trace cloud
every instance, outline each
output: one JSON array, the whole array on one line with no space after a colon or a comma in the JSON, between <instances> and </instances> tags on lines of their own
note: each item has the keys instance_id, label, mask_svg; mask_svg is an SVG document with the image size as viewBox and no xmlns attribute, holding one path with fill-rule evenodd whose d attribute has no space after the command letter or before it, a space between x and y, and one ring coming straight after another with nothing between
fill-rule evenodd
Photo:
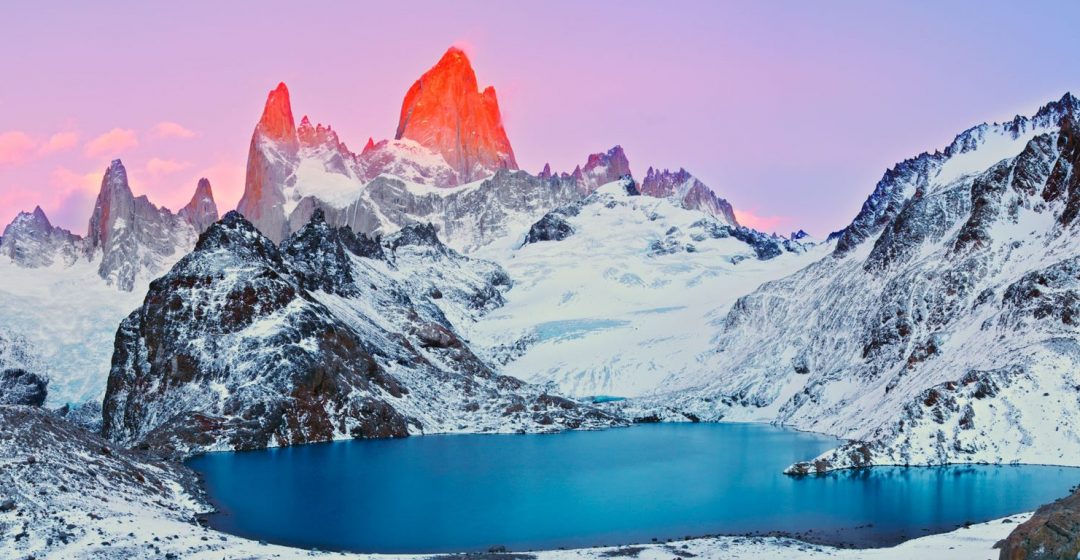
<instances>
[{"instance_id":1,"label":"cloud","mask_svg":"<svg viewBox=\"0 0 1080 560\"><path fill-rule=\"evenodd\" d=\"M76 132L68 131L62 131L54 134L43 144L37 150L39 155L46 155L66 151L75 147L78 143L79 137Z\"/></svg>"},{"instance_id":2,"label":"cloud","mask_svg":"<svg viewBox=\"0 0 1080 560\"><path fill-rule=\"evenodd\" d=\"M103 175L103 171L95 171L84 173L79 173L63 166L58 166L51 172L51 181L57 192L64 193L74 190L81 190L94 193L99 189Z\"/></svg>"},{"instance_id":3,"label":"cloud","mask_svg":"<svg viewBox=\"0 0 1080 560\"><path fill-rule=\"evenodd\" d=\"M134 147L138 145L138 139L134 130L115 128L87 142L84 148L84 152L87 157L98 157L103 156L114 157L123 151Z\"/></svg>"},{"instance_id":4,"label":"cloud","mask_svg":"<svg viewBox=\"0 0 1080 560\"><path fill-rule=\"evenodd\" d=\"M162 138L192 138L197 135L195 132L177 123L169 121L158 122L151 130L151 134L155 137Z\"/></svg>"},{"instance_id":5,"label":"cloud","mask_svg":"<svg viewBox=\"0 0 1080 560\"><path fill-rule=\"evenodd\" d=\"M38 144L27 134L21 131L9 131L0 133L0 166L5 165L13 165L25 162L32 156Z\"/></svg>"},{"instance_id":6,"label":"cloud","mask_svg":"<svg viewBox=\"0 0 1080 560\"><path fill-rule=\"evenodd\" d=\"M777 227L783 225L791 223L791 218L786 216L767 216L759 215L752 211L735 209L734 213L737 220L740 224L767 233L775 231Z\"/></svg>"},{"instance_id":7,"label":"cloud","mask_svg":"<svg viewBox=\"0 0 1080 560\"><path fill-rule=\"evenodd\" d=\"M180 162L173 160L167 160L154 157L149 160L146 164L146 171L152 176L156 177L171 174L186 168L190 166L190 163Z\"/></svg>"}]
</instances>

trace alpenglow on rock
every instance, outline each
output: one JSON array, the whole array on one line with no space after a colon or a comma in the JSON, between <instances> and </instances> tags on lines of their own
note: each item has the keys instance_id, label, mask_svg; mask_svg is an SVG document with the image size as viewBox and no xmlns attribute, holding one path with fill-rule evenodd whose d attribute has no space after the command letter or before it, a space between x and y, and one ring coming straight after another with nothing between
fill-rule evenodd
<instances>
[{"instance_id":1,"label":"alpenglow on rock","mask_svg":"<svg viewBox=\"0 0 1080 560\"><path fill-rule=\"evenodd\" d=\"M451 47L436 65L422 75L408 91L403 102L395 139L413 140L441 155L457 174L459 182L465 183L488 176L500 169L518 169L510 143L503 126L494 87L490 86L479 92L475 74L465 53L457 48Z\"/></svg>"},{"instance_id":2,"label":"alpenglow on rock","mask_svg":"<svg viewBox=\"0 0 1080 560\"><path fill-rule=\"evenodd\" d=\"M315 211L310 222L278 247L234 211L202 234L195 249L152 284L143 304L119 326L103 412L103 434L115 441L183 452L212 449L247 449L344 438L398 437L419 433L451 431L541 431L622 424L618 418L493 372L455 331L455 324L501 304L500 290L509 284L498 266L461 257L440 243L431 226L410 226L380 241L327 225L322 212Z\"/></svg>"}]
</instances>

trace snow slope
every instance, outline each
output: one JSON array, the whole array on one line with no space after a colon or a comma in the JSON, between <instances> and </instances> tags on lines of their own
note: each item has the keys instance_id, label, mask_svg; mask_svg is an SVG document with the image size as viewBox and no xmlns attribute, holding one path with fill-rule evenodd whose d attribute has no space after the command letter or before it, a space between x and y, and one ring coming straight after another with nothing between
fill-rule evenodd
<instances>
[{"instance_id":1,"label":"snow slope","mask_svg":"<svg viewBox=\"0 0 1080 560\"><path fill-rule=\"evenodd\" d=\"M764 281L783 276L827 254L828 246L794 243L742 229L740 236L757 235L749 242L736 238L728 223L699 211L683 209L671 200L627 194L625 181L605 185L585 200L551 213L540 223L557 221L571 232L564 238L523 243L527 234L509 235L474 254L501 263L515 283L506 296L507 304L466 329L473 341L485 346L489 355L509 374L536 383L554 382L561 390L577 396L638 396L671 389L672 380L700 378L708 373L705 357L712 352L716 323L736 298L751 291ZM762 260L758 253L777 256Z\"/></svg>"},{"instance_id":2,"label":"snow slope","mask_svg":"<svg viewBox=\"0 0 1080 560\"><path fill-rule=\"evenodd\" d=\"M30 343L38 362L44 366L51 379L48 398L48 406L99 400L104 394L116 328L122 319L140 304L146 287L145 281L131 291L121 291L105 283L98 275L99 262L80 259L68 267L59 262L43 268L25 268L0 255L0 328L19 335Z\"/></svg>"},{"instance_id":3,"label":"snow slope","mask_svg":"<svg viewBox=\"0 0 1080 560\"><path fill-rule=\"evenodd\" d=\"M889 171L851 225L838 235L835 253L789 276L766 284L740 299L718 323L709 377L697 379L698 387L656 399L653 403L705 419L764 420L853 440L851 444L792 470L798 472L877 464L933 464L961 462L1080 464L1080 392L1080 244L1076 243L1080 194L1079 100L1069 94L1031 116L966 130L946 151L919 156Z\"/></svg>"}]
</instances>

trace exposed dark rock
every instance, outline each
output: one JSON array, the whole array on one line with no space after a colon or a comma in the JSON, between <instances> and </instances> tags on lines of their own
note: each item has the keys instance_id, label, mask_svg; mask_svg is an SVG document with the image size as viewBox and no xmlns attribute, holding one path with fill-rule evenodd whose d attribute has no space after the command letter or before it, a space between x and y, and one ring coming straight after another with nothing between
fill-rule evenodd
<instances>
[{"instance_id":1,"label":"exposed dark rock","mask_svg":"<svg viewBox=\"0 0 1080 560\"><path fill-rule=\"evenodd\" d=\"M209 447L249 449L342 438L400 437L440 426L428 426L400 411L422 410L424 418L448 422L467 402L479 400L536 402L543 417L514 416L524 429L548 426L552 429L619 424L618 418L575 403L570 407L513 378L496 375L455 332L444 310L478 313L501 304L501 293L494 283L507 281L498 266L465 258L443 245L432 225L410 225L384 242L391 255L375 251L370 240L327 224L322 211L314 211L311 222L283 242L280 250L236 212L230 212L201 236L194 251L179 261L168 274L153 282L143 304L119 326L103 410L103 434L115 441L181 455ZM436 281L441 287L437 305L431 296ZM448 407L446 399L460 400L462 407ZM362 258L349 247L367 247ZM381 264L366 261L382 253Z\"/></svg>"},{"instance_id":2,"label":"exposed dark rock","mask_svg":"<svg viewBox=\"0 0 1080 560\"><path fill-rule=\"evenodd\" d=\"M0 372L0 405L22 405L39 407L43 405L47 396L47 388L48 380L42 376L20 369L5 369Z\"/></svg>"},{"instance_id":3,"label":"exposed dark rock","mask_svg":"<svg viewBox=\"0 0 1080 560\"><path fill-rule=\"evenodd\" d=\"M1069 496L1040 507L1029 520L1017 526L1007 538L995 545L1000 551L999 560L1073 560L1080 556L1080 490Z\"/></svg>"},{"instance_id":4,"label":"exposed dark rock","mask_svg":"<svg viewBox=\"0 0 1080 560\"><path fill-rule=\"evenodd\" d=\"M541 219L531 226L523 244L529 244L544 241L560 241L568 237L574 233L574 229L566 220L565 216L556 210L543 216Z\"/></svg>"}]
</instances>

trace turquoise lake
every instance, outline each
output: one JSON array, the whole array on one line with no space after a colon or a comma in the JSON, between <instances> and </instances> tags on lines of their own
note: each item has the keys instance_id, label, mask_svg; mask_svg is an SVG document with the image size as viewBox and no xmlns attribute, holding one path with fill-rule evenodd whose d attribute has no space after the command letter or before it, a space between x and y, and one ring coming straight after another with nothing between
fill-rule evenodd
<instances>
[{"instance_id":1,"label":"turquoise lake","mask_svg":"<svg viewBox=\"0 0 1080 560\"><path fill-rule=\"evenodd\" d=\"M637 543L711 534L742 534L776 531L807 534L816 541L879 546L1026 511L1063 496L1080 481L1080 469L1043 466L956 466L933 468L886 467L796 478L781 474L790 463L814 457L838 443L831 438L754 424L658 424L591 432L570 432L548 435L455 435L415 437L397 440L355 440L249 452L205 454L187 463L204 476L208 491L221 512L210 516L211 527L236 535L304 548L382 553L480 551L501 545L513 551Z\"/></svg>"}]
</instances>

